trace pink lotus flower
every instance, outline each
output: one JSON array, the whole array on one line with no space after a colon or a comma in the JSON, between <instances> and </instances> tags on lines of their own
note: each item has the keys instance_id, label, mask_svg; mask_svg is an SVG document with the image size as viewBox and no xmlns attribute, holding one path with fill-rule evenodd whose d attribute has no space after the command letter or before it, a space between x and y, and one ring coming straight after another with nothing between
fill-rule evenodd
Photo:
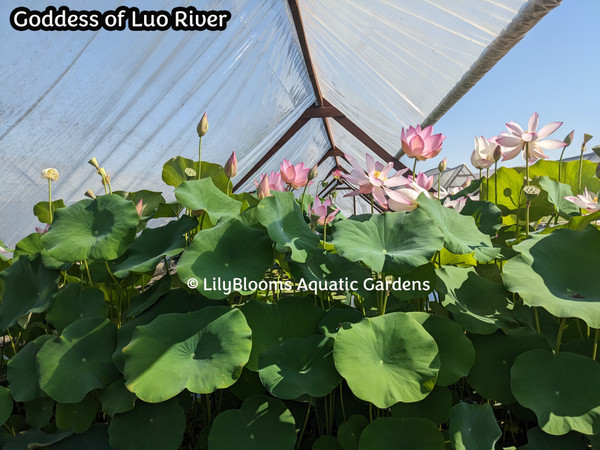
<instances>
[{"instance_id":1,"label":"pink lotus flower","mask_svg":"<svg viewBox=\"0 0 600 450\"><path fill-rule=\"evenodd\" d=\"M226 176L231 179L232 178L236 176L237 172L237 159L234 151L231 155L230 157L225 164L224 169Z\"/></svg>"},{"instance_id":2,"label":"pink lotus flower","mask_svg":"<svg viewBox=\"0 0 600 450\"><path fill-rule=\"evenodd\" d=\"M269 188L269 191L285 191L285 186L281 178L281 173L272 171L267 177L265 174L262 174L259 182L254 182L257 189L259 185L263 180L265 176L268 178L267 184Z\"/></svg>"},{"instance_id":3,"label":"pink lotus flower","mask_svg":"<svg viewBox=\"0 0 600 450\"><path fill-rule=\"evenodd\" d=\"M454 200L452 200L448 197L444 200L443 205L445 207L452 208L456 210L457 212L461 212L465 205L466 205L467 198L466 196L462 196Z\"/></svg>"},{"instance_id":4,"label":"pink lotus flower","mask_svg":"<svg viewBox=\"0 0 600 450\"><path fill-rule=\"evenodd\" d=\"M406 133L403 128L401 132L402 149L407 156L419 160L425 160L433 158L439 154L442 149L442 144L446 136L440 134L432 135L433 127L431 126L421 129L420 125L417 125L416 129L410 126Z\"/></svg>"},{"instance_id":5,"label":"pink lotus flower","mask_svg":"<svg viewBox=\"0 0 600 450\"><path fill-rule=\"evenodd\" d=\"M565 196L564 198L574 203L580 208L584 209L588 211L588 213L592 213L600 211L600 205L598 196L589 193L586 186L584 193L577 196Z\"/></svg>"},{"instance_id":6,"label":"pink lotus flower","mask_svg":"<svg viewBox=\"0 0 600 450\"><path fill-rule=\"evenodd\" d=\"M427 191L428 191L432 188L434 180L433 176L429 177L424 173L419 173L416 177L414 181L418 186Z\"/></svg>"},{"instance_id":7,"label":"pink lotus flower","mask_svg":"<svg viewBox=\"0 0 600 450\"><path fill-rule=\"evenodd\" d=\"M44 228L39 227L35 227L35 231L40 234L45 234L48 230L50 225L48 224L46 224Z\"/></svg>"},{"instance_id":8,"label":"pink lotus flower","mask_svg":"<svg viewBox=\"0 0 600 450\"><path fill-rule=\"evenodd\" d=\"M304 166L304 164L300 163L295 166L285 159L280 166L281 179L293 188L296 189L306 186L308 182L308 175L311 169Z\"/></svg>"},{"instance_id":9,"label":"pink lotus flower","mask_svg":"<svg viewBox=\"0 0 600 450\"><path fill-rule=\"evenodd\" d=\"M328 215L327 213L329 207L332 207L332 203L330 199L326 199L322 203L318 197L313 201L312 208L309 207L309 215L314 215L318 217L317 223L322 226L332 221L338 213L339 209L335 209L333 212Z\"/></svg>"},{"instance_id":10,"label":"pink lotus flower","mask_svg":"<svg viewBox=\"0 0 600 450\"><path fill-rule=\"evenodd\" d=\"M528 143L529 155L529 163L541 158L548 159L549 157L544 153L543 149L559 149L564 147L568 144L559 140L551 139L542 140L551 134L561 126L563 122L552 122L544 126L538 132L539 116L535 111L529 119L528 130L524 131L518 124L512 121L506 124L509 133L504 132L494 138L495 142L505 148L503 154L503 160L510 160L517 156L525 147Z\"/></svg>"},{"instance_id":11,"label":"pink lotus flower","mask_svg":"<svg viewBox=\"0 0 600 450\"><path fill-rule=\"evenodd\" d=\"M433 177L429 180L423 173L419 185L419 176L415 181L410 183L408 188L403 188L394 190L386 189L385 191L389 198L388 204L390 209L393 211L412 211L418 206L417 197L423 192L427 197L431 198L429 190L425 188L429 183L429 189L433 181ZM421 186L422 183L425 187Z\"/></svg>"},{"instance_id":12,"label":"pink lotus flower","mask_svg":"<svg viewBox=\"0 0 600 450\"><path fill-rule=\"evenodd\" d=\"M490 168L494 163L494 152L499 145L493 139L489 140L482 136L474 138L474 150L471 156L471 163L475 168L480 170Z\"/></svg>"},{"instance_id":13,"label":"pink lotus flower","mask_svg":"<svg viewBox=\"0 0 600 450\"><path fill-rule=\"evenodd\" d=\"M344 175L345 179L358 186L358 190L345 195L352 196L362 194L372 194L374 199L383 207L387 209L387 199L385 195L385 188L396 187L410 184L411 182L406 178L402 176L408 169L399 170L392 176L388 178L388 175L393 166L393 162L389 162L385 167L381 162L376 162L370 154L366 154L367 172L365 172L355 160L349 155L344 156L350 163L354 169L349 175Z\"/></svg>"},{"instance_id":14,"label":"pink lotus flower","mask_svg":"<svg viewBox=\"0 0 600 450\"><path fill-rule=\"evenodd\" d=\"M263 174L260 183L258 183L257 188L257 196L259 200L261 200L266 197L268 197L272 195L269 187L269 179L268 175Z\"/></svg>"},{"instance_id":15,"label":"pink lotus flower","mask_svg":"<svg viewBox=\"0 0 600 450\"><path fill-rule=\"evenodd\" d=\"M136 205L136 210L140 219L141 219L143 208L144 207L143 203L143 199L140 199L138 203Z\"/></svg>"}]
</instances>

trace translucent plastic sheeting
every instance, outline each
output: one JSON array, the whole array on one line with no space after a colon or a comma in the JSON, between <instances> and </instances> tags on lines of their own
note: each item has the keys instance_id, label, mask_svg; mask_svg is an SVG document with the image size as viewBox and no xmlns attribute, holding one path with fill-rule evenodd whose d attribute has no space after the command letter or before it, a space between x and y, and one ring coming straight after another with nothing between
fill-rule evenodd
<instances>
[{"instance_id":1,"label":"translucent plastic sheeting","mask_svg":"<svg viewBox=\"0 0 600 450\"><path fill-rule=\"evenodd\" d=\"M496 52L486 67L479 67L463 94L546 13L559 4L561 0L483 0L467 1L445 0L300 0L306 34L323 96L346 115L390 153L399 147L401 127L422 123L460 82L493 42ZM523 26L511 28L511 33L495 41L520 12L525 13Z\"/></svg>"},{"instance_id":2,"label":"translucent plastic sheeting","mask_svg":"<svg viewBox=\"0 0 600 450\"><path fill-rule=\"evenodd\" d=\"M198 160L196 124L204 111L208 111L210 130L203 140L202 155L204 160L224 163L232 150L236 151L241 175L253 166L304 110L314 102L314 95L286 4L282 1L264 0L214 0L201 3L148 0L127 2L143 10L170 10L175 6L194 5L200 9L230 10L232 17L225 32L144 31L81 31L75 32L15 31L8 25L10 12L20 6L43 10L47 5L62 6L80 10L113 9L121 5L121 1L65 0L40 3L20 0L3 0L0 4L2 55L0 66L0 192L0 239L10 246L34 230L38 220L31 214L35 202L47 200L47 182L40 178L40 170L53 166L60 172L60 181L53 183L53 199L63 198L67 204L80 199L88 188L103 192L100 179L86 162L94 155L111 176L113 189L172 191L161 180L162 164L173 156L180 155Z\"/></svg>"}]
</instances>

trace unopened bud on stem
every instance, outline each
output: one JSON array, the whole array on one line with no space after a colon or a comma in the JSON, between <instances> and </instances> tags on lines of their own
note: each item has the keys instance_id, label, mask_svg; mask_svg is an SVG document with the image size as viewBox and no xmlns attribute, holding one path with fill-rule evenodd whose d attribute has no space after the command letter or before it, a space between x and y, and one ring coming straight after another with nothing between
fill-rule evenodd
<instances>
[{"instance_id":1,"label":"unopened bud on stem","mask_svg":"<svg viewBox=\"0 0 600 450\"><path fill-rule=\"evenodd\" d=\"M446 157L439 163L438 168L439 172L441 173L445 171L447 167L447 157Z\"/></svg>"},{"instance_id":2,"label":"unopened bud on stem","mask_svg":"<svg viewBox=\"0 0 600 450\"><path fill-rule=\"evenodd\" d=\"M307 175L307 180L310 181L314 179L318 174L317 170L318 166L316 164L315 166L311 168Z\"/></svg>"},{"instance_id":3,"label":"unopened bud on stem","mask_svg":"<svg viewBox=\"0 0 600 450\"><path fill-rule=\"evenodd\" d=\"M204 136L207 132L208 130L208 126L207 113L205 112L197 126L197 130L199 137L200 137Z\"/></svg>"}]
</instances>

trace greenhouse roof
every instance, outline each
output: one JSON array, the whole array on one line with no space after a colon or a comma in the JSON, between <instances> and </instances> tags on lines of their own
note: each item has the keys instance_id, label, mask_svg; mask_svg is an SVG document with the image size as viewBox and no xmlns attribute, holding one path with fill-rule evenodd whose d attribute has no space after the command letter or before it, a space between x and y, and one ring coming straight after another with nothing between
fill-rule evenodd
<instances>
[{"instance_id":1,"label":"greenhouse roof","mask_svg":"<svg viewBox=\"0 0 600 450\"><path fill-rule=\"evenodd\" d=\"M0 74L0 155L2 202L0 238L10 246L33 230L36 220L29 208L47 196L45 181L39 177L41 169L54 166L60 173L60 181L53 185L53 198L62 198L68 203L78 200L87 189L102 190L100 182L86 161L95 156L111 175L114 189L165 191L161 178L162 163L177 155L197 159L196 123L205 110L211 127L202 144L203 160L224 163L234 149L239 159L236 191L252 190L260 173L276 170L283 159L312 165L319 163L319 180L328 177L332 168L350 169L341 156L346 152L362 163L366 152L372 152L380 161L390 161L399 156L401 127L433 124L541 19L561 0L329 0L215 0L198 3L161 0L131 0L127 5L148 11L193 6L207 10L226 10L232 14L224 31L106 31L17 31L8 24L11 12L22 5L41 10L48 5L65 6L74 10L117 10L122 1L70 0L39 2L4 0L0 5L3 23L0 30L3 52ZM396 170L404 165L396 159Z\"/></svg>"}]
</instances>

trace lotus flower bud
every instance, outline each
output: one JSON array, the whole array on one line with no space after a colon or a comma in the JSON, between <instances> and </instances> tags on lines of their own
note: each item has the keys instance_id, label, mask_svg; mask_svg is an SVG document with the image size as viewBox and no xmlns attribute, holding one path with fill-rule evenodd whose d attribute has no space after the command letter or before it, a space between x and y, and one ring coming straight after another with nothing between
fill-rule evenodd
<instances>
[{"instance_id":1,"label":"lotus flower bud","mask_svg":"<svg viewBox=\"0 0 600 450\"><path fill-rule=\"evenodd\" d=\"M96 197L96 196L92 190L90 189L86 191L84 195L92 199L95 199Z\"/></svg>"},{"instance_id":2,"label":"lotus flower bud","mask_svg":"<svg viewBox=\"0 0 600 450\"><path fill-rule=\"evenodd\" d=\"M342 174L341 170L337 169L332 172L332 174L333 178L337 180L341 179L343 174Z\"/></svg>"},{"instance_id":3,"label":"lotus flower bud","mask_svg":"<svg viewBox=\"0 0 600 450\"><path fill-rule=\"evenodd\" d=\"M499 146L498 144L494 150L493 157L495 162L498 162L502 156L503 153L500 144Z\"/></svg>"},{"instance_id":4,"label":"lotus flower bud","mask_svg":"<svg viewBox=\"0 0 600 450\"><path fill-rule=\"evenodd\" d=\"M310 181L314 179L318 174L317 170L318 166L316 164L315 166L311 168L307 175L307 180Z\"/></svg>"},{"instance_id":5,"label":"lotus flower bud","mask_svg":"<svg viewBox=\"0 0 600 450\"><path fill-rule=\"evenodd\" d=\"M139 218L141 218L144 205L143 204L143 199L140 199L138 203L136 205L136 210L138 213Z\"/></svg>"},{"instance_id":6,"label":"lotus flower bud","mask_svg":"<svg viewBox=\"0 0 600 450\"><path fill-rule=\"evenodd\" d=\"M94 157L88 161L88 163L98 170L100 170L100 168L97 161L95 157Z\"/></svg>"},{"instance_id":7,"label":"lotus flower bud","mask_svg":"<svg viewBox=\"0 0 600 450\"><path fill-rule=\"evenodd\" d=\"M207 132L208 130L208 126L207 113L205 112L197 126L197 130L199 137L200 137L204 136Z\"/></svg>"},{"instance_id":8,"label":"lotus flower bud","mask_svg":"<svg viewBox=\"0 0 600 450\"><path fill-rule=\"evenodd\" d=\"M585 146L593 137L592 135L585 133L584 136L583 142L582 146Z\"/></svg>"},{"instance_id":9,"label":"lotus flower bud","mask_svg":"<svg viewBox=\"0 0 600 450\"><path fill-rule=\"evenodd\" d=\"M270 196L269 180L268 175L265 174L258 185L257 192L258 199L261 200L266 197Z\"/></svg>"},{"instance_id":10,"label":"lotus flower bud","mask_svg":"<svg viewBox=\"0 0 600 450\"><path fill-rule=\"evenodd\" d=\"M440 173L445 171L447 167L447 157L446 157L439 163L438 168L438 170Z\"/></svg>"},{"instance_id":11,"label":"lotus flower bud","mask_svg":"<svg viewBox=\"0 0 600 450\"><path fill-rule=\"evenodd\" d=\"M574 130L573 130L564 138L563 142L567 144L567 146L571 145L572 142L574 137Z\"/></svg>"},{"instance_id":12,"label":"lotus flower bud","mask_svg":"<svg viewBox=\"0 0 600 450\"><path fill-rule=\"evenodd\" d=\"M237 159L234 151L231 155L229 159L227 161L224 167L225 174L226 174L228 178L232 178L236 176L237 172Z\"/></svg>"},{"instance_id":13,"label":"lotus flower bud","mask_svg":"<svg viewBox=\"0 0 600 450\"><path fill-rule=\"evenodd\" d=\"M41 177L52 181L57 181L59 178L59 174L57 170L53 168L48 168L41 171Z\"/></svg>"}]
</instances>

